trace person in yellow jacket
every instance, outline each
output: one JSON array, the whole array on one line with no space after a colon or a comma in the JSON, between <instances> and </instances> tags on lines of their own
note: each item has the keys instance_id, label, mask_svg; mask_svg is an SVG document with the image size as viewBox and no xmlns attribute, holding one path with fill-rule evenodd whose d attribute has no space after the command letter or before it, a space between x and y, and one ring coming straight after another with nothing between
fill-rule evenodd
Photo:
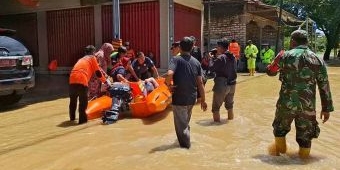
<instances>
[{"instance_id":1,"label":"person in yellow jacket","mask_svg":"<svg viewBox=\"0 0 340 170\"><path fill-rule=\"evenodd\" d=\"M270 64L275 56L275 52L270 48L269 44L266 44L262 50L261 51L261 62L266 65Z\"/></svg>"},{"instance_id":2,"label":"person in yellow jacket","mask_svg":"<svg viewBox=\"0 0 340 170\"><path fill-rule=\"evenodd\" d=\"M260 53L261 55L260 54L261 61L262 62L258 63L258 71L261 72L266 72L266 70L267 66L271 63L275 56L275 52L271 49L269 44L262 44L262 49Z\"/></svg>"},{"instance_id":3,"label":"person in yellow jacket","mask_svg":"<svg viewBox=\"0 0 340 170\"><path fill-rule=\"evenodd\" d=\"M256 58L258 53L258 49L257 48L254 44L253 45L251 40L248 40L247 43L247 45L245 49L245 55L247 59L247 66L249 71L249 75L252 76L254 76L256 65Z\"/></svg>"}]
</instances>

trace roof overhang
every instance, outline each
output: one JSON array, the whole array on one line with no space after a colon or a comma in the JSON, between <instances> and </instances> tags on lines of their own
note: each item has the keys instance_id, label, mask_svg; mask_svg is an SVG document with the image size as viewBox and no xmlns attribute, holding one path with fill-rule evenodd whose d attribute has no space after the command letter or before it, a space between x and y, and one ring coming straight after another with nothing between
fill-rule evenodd
<instances>
[{"instance_id":1,"label":"roof overhang","mask_svg":"<svg viewBox=\"0 0 340 170\"><path fill-rule=\"evenodd\" d=\"M203 0L202 3L205 4L209 3L213 4L224 3L245 3L248 1L246 0Z\"/></svg>"},{"instance_id":2,"label":"roof overhang","mask_svg":"<svg viewBox=\"0 0 340 170\"><path fill-rule=\"evenodd\" d=\"M264 4L256 4L261 7L256 10L250 11L246 11L251 14L260 16L267 19L274 21L278 21L279 19L280 8L275 6L272 6ZM284 10L282 10L282 12L281 21L288 25L292 26L296 26L300 25L303 21L298 18L292 14Z\"/></svg>"},{"instance_id":3,"label":"roof overhang","mask_svg":"<svg viewBox=\"0 0 340 170\"><path fill-rule=\"evenodd\" d=\"M35 7L39 6L39 0L18 0L21 4L27 6L31 7Z\"/></svg>"},{"instance_id":4,"label":"roof overhang","mask_svg":"<svg viewBox=\"0 0 340 170\"><path fill-rule=\"evenodd\" d=\"M248 10L245 12L255 15L277 22L279 18L279 16L280 8L275 6L268 5L259 0L203 0L203 4L231 4L229 5L245 4L255 6L255 9L250 11ZM299 25L304 21L302 21L298 18L292 14L284 10L282 10L282 14L281 19L285 24L295 26Z\"/></svg>"},{"instance_id":5,"label":"roof overhang","mask_svg":"<svg viewBox=\"0 0 340 170\"><path fill-rule=\"evenodd\" d=\"M202 10L203 6L203 5L201 0L174 0L175 3L179 3L179 4L187 6L198 10Z\"/></svg>"}]
</instances>

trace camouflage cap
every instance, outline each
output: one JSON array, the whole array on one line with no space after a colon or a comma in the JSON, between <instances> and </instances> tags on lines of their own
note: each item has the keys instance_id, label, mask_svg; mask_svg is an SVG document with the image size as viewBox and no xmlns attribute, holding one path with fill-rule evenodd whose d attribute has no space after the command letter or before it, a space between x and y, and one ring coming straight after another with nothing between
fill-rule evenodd
<instances>
[{"instance_id":1,"label":"camouflage cap","mask_svg":"<svg viewBox=\"0 0 340 170\"><path fill-rule=\"evenodd\" d=\"M299 43L303 43L307 42L308 38L308 35L306 31L304 30L298 29L300 30L296 30L291 33L291 39L292 39L298 42Z\"/></svg>"}]
</instances>

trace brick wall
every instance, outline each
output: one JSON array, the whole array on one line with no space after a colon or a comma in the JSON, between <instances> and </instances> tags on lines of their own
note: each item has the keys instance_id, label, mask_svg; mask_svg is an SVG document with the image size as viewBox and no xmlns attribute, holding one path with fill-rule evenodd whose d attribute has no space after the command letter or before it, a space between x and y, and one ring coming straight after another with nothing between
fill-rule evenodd
<instances>
[{"instance_id":1,"label":"brick wall","mask_svg":"<svg viewBox=\"0 0 340 170\"><path fill-rule=\"evenodd\" d=\"M238 17L226 17L224 18L211 18L210 31L210 37L213 38L220 38L225 37L230 38L243 39L243 38L245 35L245 24L240 23L237 18ZM204 34L206 37L208 34L208 29L207 24L204 24L205 28L204 26L205 31Z\"/></svg>"},{"instance_id":2,"label":"brick wall","mask_svg":"<svg viewBox=\"0 0 340 170\"><path fill-rule=\"evenodd\" d=\"M210 21L210 25L208 29L208 25L206 20L205 19L204 26L204 35L205 41L207 41L210 33L211 45L212 49L213 48L215 44L215 40L225 37L231 40L231 39L235 39L241 44L245 44L246 30L246 24L242 23L242 18L241 14L236 16L226 17L211 17ZM210 32L209 30L210 27Z\"/></svg>"},{"instance_id":3,"label":"brick wall","mask_svg":"<svg viewBox=\"0 0 340 170\"><path fill-rule=\"evenodd\" d=\"M272 47L274 47L276 44L276 36L277 32L274 27L267 25L263 28L262 38L263 36L262 43L263 44L268 44Z\"/></svg>"},{"instance_id":4,"label":"brick wall","mask_svg":"<svg viewBox=\"0 0 340 170\"><path fill-rule=\"evenodd\" d=\"M216 47L216 41L221 38L225 37L229 39L236 39L239 43L241 47L242 52L244 48L248 39L253 40L253 43L258 46L259 50L261 48L261 44L265 43L269 44L273 47L275 46L276 36L276 29L277 22L264 17L259 15L249 13L246 11L251 11L264 10L262 9L258 9L253 4L249 4L245 5L234 3L220 3L216 4L212 4L210 7L210 24L208 24L209 13L208 10L209 6L206 5L205 8L203 32L205 48L207 48L208 39L210 39L210 49Z\"/></svg>"}]
</instances>

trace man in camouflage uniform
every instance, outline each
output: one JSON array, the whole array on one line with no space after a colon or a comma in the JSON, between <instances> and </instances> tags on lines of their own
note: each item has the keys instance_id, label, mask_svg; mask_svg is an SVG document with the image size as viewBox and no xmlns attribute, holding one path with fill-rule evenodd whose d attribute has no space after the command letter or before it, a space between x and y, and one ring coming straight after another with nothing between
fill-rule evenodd
<instances>
[{"instance_id":1,"label":"man in camouflage uniform","mask_svg":"<svg viewBox=\"0 0 340 170\"><path fill-rule=\"evenodd\" d=\"M317 57L308 47L307 31L301 30L297 30L291 33L290 45L292 49L284 53L283 56L277 56L272 64L267 67L267 75L274 76L278 72L280 72L279 79L282 83L279 98L276 105L276 109L275 118L272 125L274 129L275 143L274 154L278 155L286 152L286 141L285 136L291 129L291 124L293 120L295 121L296 133L296 140L299 145L299 156L302 158L308 158L310 151L312 138L317 138L320 132L320 131L316 117L316 85L318 85L321 101L322 108L320 117L323 118L323 124L329 119L330 113L334 110L332 100L328 78L325 62Z\"/></svg>"}]
</instances>

